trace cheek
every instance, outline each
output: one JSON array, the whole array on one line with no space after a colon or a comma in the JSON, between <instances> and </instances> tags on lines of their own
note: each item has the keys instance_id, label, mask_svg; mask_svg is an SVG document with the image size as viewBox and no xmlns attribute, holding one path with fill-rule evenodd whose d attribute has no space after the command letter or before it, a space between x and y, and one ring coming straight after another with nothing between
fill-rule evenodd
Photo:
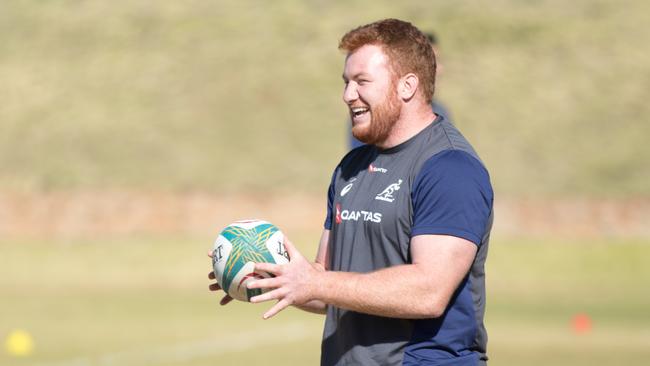
<instances>
[{"instance_id":1,"label":"cheek","mask_svg":"<svg viewBox=\"0 0 650 366\"><path fill-rule=\"evenodd\" d=\"M396 96L395 86L390 84L384 85L379 85L378 83L374 83L372 88L368 87L361 90L360 88L359 94L364 96L365 100L376 105L386 102L388 97L392 94Z\"/></svg>"},{"instance_id":2,"label":"cheek","mask_svg":"<svg viewBox=\"0 0 650 366\"><path fill-rule=\"evenodd\" d=\"M370 88L366 88L364 89L360 89L358 93L359 93L359 99L370 106L374 106L378 103L381 102L382 98L377 94L376 90L371 90Z\"/></svg>"}]
</instances>

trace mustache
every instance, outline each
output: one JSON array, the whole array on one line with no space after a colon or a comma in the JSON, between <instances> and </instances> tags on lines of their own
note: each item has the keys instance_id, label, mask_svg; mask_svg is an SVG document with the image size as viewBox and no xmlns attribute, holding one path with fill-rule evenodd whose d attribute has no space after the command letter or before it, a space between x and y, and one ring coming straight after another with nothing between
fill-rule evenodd
<instances>
[{"instance_id":1,"label":"mustache","mask_svg":"<svg viewBox=\"0 0 650 366\"><path fill-rule=\"evenodd\" d=\"M349 109L360 108L365 108L370 109L370 106L366 104L360 103L356 103L352 104L349 104L348 107Z\"/></svg>"}]
</instances>

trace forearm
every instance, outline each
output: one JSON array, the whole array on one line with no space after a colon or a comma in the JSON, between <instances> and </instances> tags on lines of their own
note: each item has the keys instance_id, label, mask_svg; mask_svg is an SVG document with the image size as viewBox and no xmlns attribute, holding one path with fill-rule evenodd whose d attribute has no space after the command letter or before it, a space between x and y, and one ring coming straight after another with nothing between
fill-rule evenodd
<instances>
[{"instance_id":1,"label":"forearm","mask_svg":"<svg viewBox=\"0 0 650 366\"><path fill-rule=\"evenodd\" d=\"M313 300L301 305L296 305L294 306L304 311L313 313L318 314L326 314L327 308L327 304L322 301L318 300ZM316 262L312 263L312 267L316 269L317 271L322 272L326 271L324 264L320 262L318 258Z\"/></svg>"},{"instance_id":2,"label":"forearm","mask_svg":"<svg viewBox=\"0 0 650 366\"><path fill-rule=\"evenodd\" d=\"M338 307L359 312L382 316L400 318L428 318L441 316L449 300L440 294L421 268L413 263L408 265L396 266L369 273L334 272L330 271L319 273L314 290L314 298L328 304Z\"/></svg>"},{"instance_id":3,"label":"forearm","mask_svg":"<svg viewBox=\"0 0 650 366\"><path fill-rule=\"evenodd\" d=\"M266 263L257 263L254 269L272 274L272 278L261 279L248 284L249 289L260 288L270 288L274 290L251 298L254 303L272 300L279 301L263 315L266 320L288 306L295 305L320 312L326 309L325 305L381 316L400 318L435 318L443 315L452 296L467 275L476 254L476 245L464 239L449 236L421 235L413 238L411 243L412 263L403 265L390 267L367 273L340 272L328 271L326 257L320 251L316 263L310 263L298 252L290 241L286 240L285 245L291 258L289 263L282 265Z\"/></svg>"},{"instance_id":4,"label":"forearm","mask_svg":"<svg viewBox=\"0 0 650 366\"><path fill-rule=\"evenodd\" d=\"M320 315L326 314L327 309L327 305L323 302L318 300L312 300L305 304L301 305L295 305L295 307L307 312L318 314L322 314Z\"/></svg>"}]
</instances>

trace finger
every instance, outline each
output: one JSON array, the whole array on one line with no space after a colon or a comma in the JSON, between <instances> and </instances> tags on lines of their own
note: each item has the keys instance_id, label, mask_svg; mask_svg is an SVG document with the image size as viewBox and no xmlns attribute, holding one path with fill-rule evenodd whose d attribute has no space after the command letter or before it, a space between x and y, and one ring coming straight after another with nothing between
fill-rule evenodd
<instances>
[{"instance_id":1,"label":"finger","mask_svg":"<svg viewBox=\"0 0 650 366\"><path fill-rule=\"evenodd\" d=\"M275 299L280 299L282 296L283 291L280 289L275 289L275 290L264 293L250 298L250 302L253 303L258 303L267 301Z\"/></svg>"},{"instance_id":2,"label":"finger","mask_svg":"<svg viewBox=\"0 0 650 366\"><path fill-rule=\"evenodd\" d=\"M286 235L284 237L284 243L285 249L286 249L290 259L298 257L302 255L300 253Z\"/></svg>"},{"instance_id":3,"label":"finger","mask_svg":"<svg viewBox=\"0 0 650 366\"><path fill-rule=\"evenodd\" d=\"M208 276L209 279L216 279L216 277L214 271L213 271L209 273Z\"/></svg>"},{"instance_id":4,"label":"finger","mask_svg":"<svg viewBox=\"0 0 650 366\"><path fill-rule=\"evenodd\" d=\"M272 278L262 279L259 280L251 281L247 283L247 288L249 289L264 288L276 288L280 286L280 280L276 277Z\"/></svg>"},{"instance_id":5,"label":"finger","mask_svg":"<svg viewBox=\"0 0 650 366\"><path fill-rule=\"evenodd\" d=\"M225 305L232 301L234 299L231 296L227 295L220 300L220 305Z\"/></svg>"},{"instance_id":6,"label":"finger","mask_svg":"<svg viewBox=\"0 0 650 366\"><path fill-rule=\"evenodd\" d=\"M287 299L282 299L277 303L268 311L263 315L263 319L268 319L284 309L291 304L290 303Z\"/></svg>"},{"instance_id":7,"label":"finger","mask_svg":"<svg viewBox=\"0 0 650 366\"><path fill-rule=\"evenodd\" d=\"M268 263L256 263L255 266L255 271L264 271L274 275L276 275L280 274L281 270L281 266L276 264Z\"/></svg>"},{"instance_id":8,"label":"finger","mask_svg":"<svg viewBox=\"0 0 650 366\"><path fill-rule=\"evenodd\" d=\"M217 291L222 289L218 283L214 283L209 285L209 289L212 291Z\"/></svg>"},{"instance_id":9,"label":"finger","mask_svg":"<svg viewBox=\"0 0 650 366\"><path fill-rule=\"evenodd\" d=\"M208 257L212 258L213 256L213 251L211 250L210 249L207 253Z\"/></svg>"}]
</instances>

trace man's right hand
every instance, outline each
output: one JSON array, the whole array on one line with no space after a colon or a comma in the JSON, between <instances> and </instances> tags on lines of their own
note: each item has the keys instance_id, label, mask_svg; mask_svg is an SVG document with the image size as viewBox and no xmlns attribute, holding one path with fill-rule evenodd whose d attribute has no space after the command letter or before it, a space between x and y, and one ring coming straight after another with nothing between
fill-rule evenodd
<instances>
[{"instance_id":1,"label":"man's right hand","mask_svg":"<svg viewBox=\"0 0 650 366\"><path fill-rule=\"evenodd\" d=\"M225 305L234 299L232 297L226 294L220 301L220 305ZM222 289L218 283L213 283L209 285L209 290L212 291L217 291L222 290ZM213 271L208 274L208 278L212 280L216 280L216 277ZM212 257L212 252L210 251L209 250L208 255L211 259Z\"/></svg>"}]
</instances>

